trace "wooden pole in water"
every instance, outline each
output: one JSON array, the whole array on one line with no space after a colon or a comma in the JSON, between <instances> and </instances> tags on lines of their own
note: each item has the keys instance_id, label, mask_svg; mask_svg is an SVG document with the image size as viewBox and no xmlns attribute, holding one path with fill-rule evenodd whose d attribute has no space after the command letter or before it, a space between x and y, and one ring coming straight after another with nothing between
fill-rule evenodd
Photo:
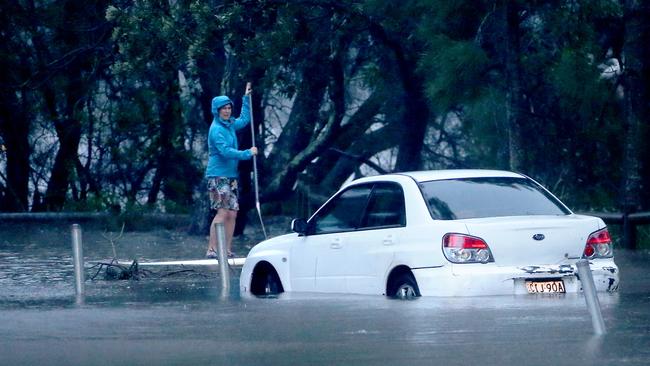
<instances>
[{"instance_id":1,"label":"wooden pole in water","mask_svg":"<svg viewBox=\"0 0 650 366\"><path fill-rule=\"evenodd\" d=\"M77 299L77 303L82 303L85 289L84 284L85 280L84 263L83 253L82 230L80 224L73 224L71 228L74 271L75 279L75 291Z\"/></svg>"},{"instance_id":2,"label":"wooden pole in water","mask_svg":"<svg viewBox=\"0 0 650 366\"><path fill-rule=\"evenodd\" d=\"M217 235L218 249L217 253L218 257L220 273L222 284L222 296L228 296L230 289L230 276L228 260L226 237L225 232L225 228L223 223L215 223L215 230Z\"/></svg>"}]
</instances>

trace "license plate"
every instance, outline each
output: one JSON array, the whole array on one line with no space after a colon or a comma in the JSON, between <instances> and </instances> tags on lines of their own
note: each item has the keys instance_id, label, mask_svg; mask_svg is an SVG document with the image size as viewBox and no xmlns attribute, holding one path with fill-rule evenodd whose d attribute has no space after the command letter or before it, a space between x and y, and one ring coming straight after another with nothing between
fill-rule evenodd
<instances>
[{"instance_id":1,"label":"license plate","mask_svg":"<svg viewBox=\"0 0 650 366\"><path fill-rule=\"evenodd\" d=\"M525 282L528 293L566 293L566 288L565 290L564 284L562 280L552 280L550 281L527 281Z\"/></svg>"}]
</instances>

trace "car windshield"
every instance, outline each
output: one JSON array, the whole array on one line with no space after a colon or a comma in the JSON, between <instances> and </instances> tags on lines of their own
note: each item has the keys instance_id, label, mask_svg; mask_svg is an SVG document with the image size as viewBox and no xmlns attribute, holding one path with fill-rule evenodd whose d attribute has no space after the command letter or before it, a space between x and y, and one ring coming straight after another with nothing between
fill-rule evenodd
<instances>
[{"instance_id":1,"label":"car windshield","mask_svg":"<svg viewBox=\"0 0 650 366\"><path fill-rule=\"evenodd\" d=\"M508 216L541 215L566 215L571 213L558 200L530 179L511 177L483 177L481 178L473 178L453 179L423 182L420 185L433 219L446 220Z\"/></svg>"}]
</instances>

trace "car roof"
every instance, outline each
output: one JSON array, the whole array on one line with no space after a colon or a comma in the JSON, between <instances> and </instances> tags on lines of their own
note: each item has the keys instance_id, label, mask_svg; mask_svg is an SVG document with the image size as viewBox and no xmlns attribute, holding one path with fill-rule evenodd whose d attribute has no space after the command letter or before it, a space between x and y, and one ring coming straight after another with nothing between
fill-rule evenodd
<instances>
[{"instance_id":1,"label":"car roof","mask_svg":"<svg viewBox=\"0 0 650 366\"><path fill-rule=\"evenodd\" d=\"M364 181L373 181L380 180L384 177L388 177L397 175L410 177L419 183L420 182L451 179L466 178L497 177L511 177L524 178L525 176L521 174L513 172L500 170L476 169L451 169L447 170L414 171L388 174L361 178L352 182L353 183Z\"/></svg>"},{"instance_id":2,"label":"car roof","mask_svg":"<svg viewBox=\"0 0 650 366\"><path fill-rule=\"evenodd\" d=\"M436 180L467 178L496 177L516 177L520 178L525 177L518 173L508 171L480 169L452 169L448 170L439 170L419 171L400 173L411 177L418 182L422 182Z\"/></svg>"}]
</instances>

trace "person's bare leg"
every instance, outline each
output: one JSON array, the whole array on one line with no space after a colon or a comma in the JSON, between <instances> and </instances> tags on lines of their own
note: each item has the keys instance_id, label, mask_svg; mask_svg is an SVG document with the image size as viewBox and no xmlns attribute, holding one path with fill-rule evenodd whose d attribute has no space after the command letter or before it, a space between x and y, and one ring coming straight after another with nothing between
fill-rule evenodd
<instances>
[{"instance_id":1,"label":"person's bare leg","mask_svg":"<svg viewBox=\"0 0 650 366\"><path fill-rule=\"evenodd\" d=\"M231 210L227 210L226 218L224 223L225 227L226 234L227 250L228 255L232 253L232 242L236 223L237 211Z\"/></svg>"}]
</instances>

